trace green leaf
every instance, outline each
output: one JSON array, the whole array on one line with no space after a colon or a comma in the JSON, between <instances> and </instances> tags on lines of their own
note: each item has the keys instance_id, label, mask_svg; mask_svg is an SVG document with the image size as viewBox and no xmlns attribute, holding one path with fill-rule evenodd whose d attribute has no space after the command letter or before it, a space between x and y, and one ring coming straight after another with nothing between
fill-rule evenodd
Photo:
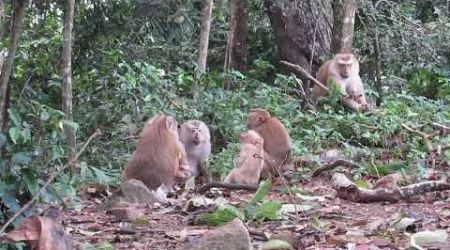
<instances>
[{"instance_id":1,"label":"green leaf","mask_svg":"<svg viewBox=\"0 0 450 250\"><path fill-rule=\"evenodd\" d=\"M19 112L15 109L10 109L9 111L10 119L14 124L17 127L21 127L21 121L22 123L21 118Z\"/></svg>"},{"instance_id":2,"label":"green leaf","mask_svg":"<svg viewBox=\"0 0 450 250\"><path fill-rule=\"evenodd\" d=\"M357 187L362 188L370 188L370 186L369 182L361 179L357 180L354 181L354 182Z\"/></svg>"},{"instance_id":3,"label":"green leaf","mask_svg":"<svg viewBox=\"0 0 450 250\"><path fill-rule=\"evenodd\" d=\"M405 231L407 227L411 225L417 221L416 219L410 218L402 218L401 220L397 221L394 225L395 229L399 231Z\"/></svg>"},{"instance_id":4,"label":"green leaf","mask_svg":"<svg viewBox=\"0 0 450 250\"><path fill-rule=\"evenodd\" d=\"M270 180L264 180L260 182L259 187L255 195L249 204L250 205L260 202L269 192L270 186Z\"/></svg>"},{"instance_id":5,"label":"green leaf","mask_svg":"<svg viewBox=\"0 0 450 250\"><path fill-rule=\"evenodd\" d=\"M21 131L21 135L24 141L25 142L26 142L30 140L31 140L31 130L28 128L26 128Z\"/></svg>"},{"instance_id":6,"label":"green leaf","mask_svg":"<svg viewBox=\"0 0 450 250\"><path fill-rule=\"evenodd\" d=\"M8 190L8 191L2 194L2 201L5 206L10 209L13 213L20 209L21 206L20 205L15 196L17 194L11 189Z\"/></svg>"},{"instance_id":7,"label":"green leaf","mask_svg":"<svg viewBox=\"0 0 450 250\"><path fill-rule=\"evenodd\" d=\"M262 249L288 249L290 250L294 248L288 242L276 239L265 242L261 245Z\"/></svg>"},{"instance_id":8,"label":"green leaf","mask_svg":"<svg viewBox=\"0 0 450 250\"><path fill-rule=\"evenodd\" d=\"M45 121L44 122L48 120L50 117L50 115L47 111L43 110L42 112L41 110L40 117L41 121Z\"/></svg>"},{"instance_id":9,"label":"green leaf","mask_svg":"<svg viewBox=\"0 0 450 250\"><path fill-rule=\"evenodd\" d=\"M24 152L21 152L14 154L11 159L11 162L15 164L27 164L31 161L31 157L26 153Z\"/></svg>"},{"instance_id":10,"label":"green leaf","mask_svg":"<svg viewBox=\"0 0 450 250\"><path fill-rule=\"evenodd\" d=\"M78 131L79 127L79 124L73 121L69 120L62 120L61 122L65 125L66 125L74 129L76 130L74 131Z\"/></svg>"},{"instance_id":11,"label":"green leaf","mask_svg":"<svg viewBox=\"0 0 450 250\"><path fill-rule=\"evenodd\" d=\"M244 216L239 210L232 206L226 205L222 205L214 212L201 215L195 219L195 224L205 224L211 226L220 226L225 224L231 221L235 218L240 218L238 219L244 220Z\"/></svg>"},{"instance_id":12,"label":"green leaf","mask_svg":"<svg viewBox=\"0 0 450 250\"><path fill-rule=\"evenodd\" d=\"M282 213L289 213L304 212L310 210L315 207L312 205L305 205L287 204L283 204L282 207Z\"/></svg>"},{"instance_id":13,"label":"green leaf","mask_svg":"<svg viewBox=\"0 0 450 250\"><path fill-rule=\"evenodd\" d=\"M0 148L2 148L6 145L7 139L7 137L2 133L0 133Z\"/></svg>"},{"instance_id":14,"label":"green leaf","mask_svg":"<svg viewBox=\"0 0 450 250\"><path fill-rule=\"evenodd\" d=\"M21 132L20 132L19 128L15 127L13 127L9 129L9 133L10 137L14 144L17 144L18 140L20 137Z\"/></svg>"},{"instance_id":15,"label":"green leaf","mask_svg":"<svg viewBox=\"0 0 450 250\"><path fill-rule=\"evenodd\" d=\"M424 231L413 234L410 239L411 246L415 247L417 249L424 249L419 245L442 242L446 242L448 235L446 231L444 230L439 230L435 231Z\"/></svg>"},{"instance_id":16,"label":"green leaf","mask_svg":"<svg viewBox=\"0 0 450 250\"><path fill-rule=\"evenodd\" d=\"M270 201L264 203L257 207L255 217L255 219L262 219L275 220L280 219L281 215L281 210L282 206L281 203L277 202Z\"/></svg>"},{"instance_id":17,"label":"green leaf","mask_svg":"<svg viewBox=\"0 0 450 250\"><path fill-rule=\"evenodd\" d=\"M101 183L110 183L114 181L114 178L108 176L106 172L100 169L94 167L90 167L90 168L93 172L96 177L97 177L97 181Z\"/></svg>"}]
</instances>

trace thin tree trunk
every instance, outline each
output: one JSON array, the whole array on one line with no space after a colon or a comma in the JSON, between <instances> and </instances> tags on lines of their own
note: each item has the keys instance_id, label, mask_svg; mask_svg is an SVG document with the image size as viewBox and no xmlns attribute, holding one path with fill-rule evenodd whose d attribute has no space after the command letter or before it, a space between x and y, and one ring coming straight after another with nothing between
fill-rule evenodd
<instances>
[{"instance_id":1,"label":"thin tree trunk","mask_svg":"<svg viewBox=\"0 0 450 250\"><path fill-rule=\"evenodd\" d=\"M375 82L376 86L375 87L378 94L378 96L376 100L376 105L379 106L381 105L383 92L382 94L382 80L381 78L382 74L381 67L380 48L378 33L378 29L379 28L375 27L374 41L374 45L375 53L374 51L375 57L375 71L376 75Z\"/></svg>"},{"instance_id":2,"label":"thin tree trunk","mask_svg":"<svg viewBox=\"0 0 450 250\"><path fill-rule=\"evenodd\" d=\"M0 40L3 39L3 36L5 24L5 1L7 0L0 0ZM1 71L1 66L0 69Z\"/></svg>"},{"instance_id":3,"label":"thin tree trunk","mask_svg":"<svg viewBox=\"0 0 450 250\"><path fill-rule=\"evenodd\" d=\"M374 29L374 39L373 43L374 47L375 65L375 88L378 94L378 96L376 99L376 105L379 106L381 105L383 93L382 92L382 82L381 75L382 77L381 64L381 56L379 38L379 34L377 24L377 13L377 4L378 0L372 0L375 11L374 24L373 23Z\"/></svg>"},{"instance_id":4,"label":"thin tree trunk","mask_svg":"<svg viewBox=\"0 0 450 250\"><path fill-rule=\"evenodd\" d=\"M13 15L13 22L11 34L12 37L10 45L8 49L8 54L1 71L0 80L0 129L4 132L6 131L8 120L7 111L6 109L8 104L6 100L9 100L8 93L9 84L10 77L12 73L14 61L18 46L21 33L22 25L23 18L25 5L23 0L14 0Z\"/></svg>"},{"instance_id":5,"label":"thin tree trunk","mask_svg":"<svg viewBox=\"0 0 450 250\"><path fill-rule=\"evenodd\" d=\"M199 76L205 73L206 69L209 38L211 22L211 18L213 6L213 0L203 0L203 4L201 18L201 27L199 43L199 49L198 68L198 72Z\"/></svg>"},{"instance_id":6,"label":"thin tree trunk","mask_svg":"<svg viewBox=\"0 0 450 250\"><path fill-rule=\"evenodd\" d=\"M228 35L226 52L225 59L224 72L233 69L242 72L247 72L248 49L247 51L248 25L248 15L247 11L248 5L248 0L231 0L229 26L229 30ZM225 89L235 89L235 84L231 81L227 81L225 85Z\"/></svg>"},{"instance_id":7,"label":"thin tree trunk","mask_svg":"<svg viewBox=\"0 0 450 250\"><path fill-rule=\"evenodd\" d=\"M72 57L72 34L73 26L74 10L75 0L67 0L67 9L65 15L63 34L62 66L62 79L63 89L62 93L63 101L63 110L65 114L65 119L71 121L73 120L72 99L73 99L72 86L72 67L71 63ZM66 124L65 123L64 127L69 149L69 163L75 159L76 151L76 145L75 128Z\"/></svg>"},{"instance_id":8,"label":"thin tree trunk","mask_svg":"<svg viewBox=\"0 0 450 250\"><path fill-rule=\"evenodd\" d=\"M331 49L334 54L341 52L351 52L354 33L355 13L357 9L357 5L356 0L332 0L333 10L333 31L332 38Z\"/></svg>"}]
</instances>

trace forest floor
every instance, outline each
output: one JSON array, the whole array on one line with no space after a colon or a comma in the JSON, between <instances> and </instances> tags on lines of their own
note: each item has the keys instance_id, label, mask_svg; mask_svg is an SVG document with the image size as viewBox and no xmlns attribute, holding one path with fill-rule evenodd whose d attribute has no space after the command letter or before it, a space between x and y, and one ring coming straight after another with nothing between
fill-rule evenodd
<instances>
[{"instance_id":1,"label":"forest floor","mask_svg":"<svg viewBox=\"0 0 450 250\"><path fill-rule=\"evenodd\" d=\"M270 239L281 239L289 243L296 249L403 249L410 245L410 233L440 230L450 232L450 208L448 192L433 192L421 195L419 200L408 203L404 202L392 203L387 202L367 203L355 203L338 198L327 177L320 176L309 181L296 184L298 188L310 192L321 199L312 199L307 201L296 198L292 201L289 195L281 194L272 187L270 193L263 200L268 200L305 205L310 208L275 221L255 222L246 223L255 249L260 249L261 243ZM186 249L189 244L197 241L205 233L213 227L189 225L188 220L191 212L182 212L180 208L166 207L154 208L146 206L144 215L138 220L124 220L106 212L102 205L102 199L82 191L84 198L84 209L64 211L60 218L68 233L79 243L85 242L99 246L103 245L113 246L117 249ZM242 191L225 191L220 194L231 202L250 201L255 193ZM436 249L450 249L450 238L445 242L431 245ZM407 223L402 222L395 224L405 218L409 218Z\"/></svg>"}]
</instances>

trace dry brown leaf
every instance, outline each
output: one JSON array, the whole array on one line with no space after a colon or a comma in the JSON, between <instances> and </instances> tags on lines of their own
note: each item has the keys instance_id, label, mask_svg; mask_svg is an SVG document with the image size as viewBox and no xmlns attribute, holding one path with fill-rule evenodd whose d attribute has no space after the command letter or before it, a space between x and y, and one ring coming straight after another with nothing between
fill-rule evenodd
<instances>
[{"instance_id":1,"label":"dry brown leaf","mask_svg":"<svg viewBox=\"0 0 450 250\"><path fill-rule=\"evenodd\" d=\"M67 250L78 249L75 245L73 241L67 236L62 228L52 219L48 217L33 216L24 220L18 228L4 235L3 238L13 242L23 241L27 241L31 245L32 249L43 250Z\"/></svg>"}]
</instances>

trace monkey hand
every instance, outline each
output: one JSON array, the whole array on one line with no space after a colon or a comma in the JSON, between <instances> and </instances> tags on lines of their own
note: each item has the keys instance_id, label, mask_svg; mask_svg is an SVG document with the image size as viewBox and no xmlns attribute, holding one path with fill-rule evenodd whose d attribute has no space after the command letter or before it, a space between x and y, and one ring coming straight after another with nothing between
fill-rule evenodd
<instances>
[{"instance_id":1,"label":"monkey hand","mask_svg":"<svg viewBox=\"0 0 450 250\"><path fill-rule=\"evenodd\" d=\"M192 173L190 168L189 165L187 165L181 164L179 168L178 172L176 176L177 178L186 179L190 177L191 177Z\"/></svg>"},{"instance_id":2,"label":"monkey hand","mask_svg":"<svg viewBox=\"0 0 450 250\"><path fill-rule=\"evenodd\" d=\"M360 107L363 112L367 112L372 110L373 108L371 104L367 103L362 103Z\"/></svg>"}]
</instances>

